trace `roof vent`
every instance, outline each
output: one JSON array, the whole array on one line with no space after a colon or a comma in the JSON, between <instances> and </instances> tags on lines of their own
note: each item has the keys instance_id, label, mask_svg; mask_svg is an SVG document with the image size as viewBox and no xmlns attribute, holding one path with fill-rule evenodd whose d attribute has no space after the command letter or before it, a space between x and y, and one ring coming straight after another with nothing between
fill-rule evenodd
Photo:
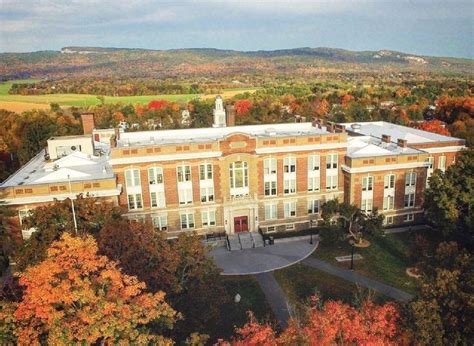
<instances>
[{"instance_id":1,"label":"roof vent","mask_svg":"<svg viewBox=\"0 0 474 346\"><path fill-rule=\"evenodd\" d=\"M356 133L360 132L361 128L361 125L356 123L355 123L351 125L351 128L353 132L358 132Z\"/></svg>"},{"instance_id":2,"label":"roof vent","mask_svg":"<svg viewBox=\"0 0 474 346\"><path fill-rule=\"evenodd\" d=\"M276 129L274 128L267 128L265 131L266 134L271 136L275 136L276 134Z\"/></svg>"}]
</instances>

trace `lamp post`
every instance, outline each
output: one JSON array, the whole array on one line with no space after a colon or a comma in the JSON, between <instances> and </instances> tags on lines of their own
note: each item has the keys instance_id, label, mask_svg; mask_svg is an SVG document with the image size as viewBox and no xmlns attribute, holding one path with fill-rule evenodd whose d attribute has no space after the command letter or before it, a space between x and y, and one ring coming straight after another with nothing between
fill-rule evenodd
<instances>
[{"instance_id":1,"label":"lamp post","mask_svg":"<svg viewBox=\"0 0 474 346\"><path fill-rule=\"evenodd\" d=\"M77 235L77 222L75 213L74 202L72 192L72 188L69 174L68 177L69 190L71 195L71 205L73 218L75 234Z\"/></svg>"},{"instance_id":2,"label":"lamp post","mask_svg":"<svg viewBox=\"0 0 474 346\"><path fill-rule=\"evenodd\" d=\"M354 270L353 264L354 262L354 241L351 241L351 261L350 270Z\"/></svg>"}]
</instances>

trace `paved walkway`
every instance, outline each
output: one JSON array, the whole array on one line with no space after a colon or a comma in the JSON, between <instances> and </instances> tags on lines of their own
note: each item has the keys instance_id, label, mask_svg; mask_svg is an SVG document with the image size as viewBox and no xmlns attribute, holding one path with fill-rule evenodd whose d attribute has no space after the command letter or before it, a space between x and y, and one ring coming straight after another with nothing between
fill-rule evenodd
<instances>
[{"instance_id":1,"label":"paved walkway","mask_svg":"<svg viewBox=\"0 0 474 346\"><path fill-rule=\"evenodd\" d=\"M414 226L410 226L398 227L394 228L384 229L384 233L386 234L399 233L410 231L416 231L427 230L431 230L432 228L431 226L427 225L416 225Z\"/></svg>"},{"instance_id":2,"label":"paved walkway","mask_svg":"<svg viewBox=\"0 0 474 346\"><path fill-rule=\"evenodd\" d=\"M409 302L413 297L413 295L401 290L358 274L351 270L339 268L328 263L312 257L302 260L302 264L312 267L352 282L366 287L372 289L401 302Z\"/></svg>"},{"instance_id":3,"label":"paved walkway","mask_svg":"<svg viewBox=\"0 0 474 346\"><path fill-rule=\"evenodd\" d=\"M256 278L281 328L284 329L287 327L287 322L290 317L289 310L289 305L288 300L286 295L274 277L272 271L267 273L263 273L256 275Z\"/></svg>"},{"instance_id":4,"label":"paved walkway","mask_svg":"<svg viewBox=\"0 0 474 346\"><path fill-rule=\"evenodd\" d=\"M317 247L319 243L317 239L313 237L313 244L310 244L309 237L308 238L269 245L263 247L233 251L229 251L224 247L213 248L209 253L214 259L217 265L223 270L222 275L253 275L273 271L287 267L301 261L310 255Z\"/></svg>"}]
</instances>

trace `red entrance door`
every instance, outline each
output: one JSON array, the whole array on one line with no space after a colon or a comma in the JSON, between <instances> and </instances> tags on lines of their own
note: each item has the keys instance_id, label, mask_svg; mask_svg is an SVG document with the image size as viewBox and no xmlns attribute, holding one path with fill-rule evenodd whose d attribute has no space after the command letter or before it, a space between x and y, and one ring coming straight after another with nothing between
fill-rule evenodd
<instances>
[{"instance_id":1,"label":"red entrance door","mask_svg":"<svg viewBox=\"0 0 474 346\"><path fill-rule=\"evenodd\" d=\"M235 217L234 220L234 230L236 233L241 232L247 232L248 230L248 217L246 216L243 216L239 217Z\"/></svg>"}]
</instances>

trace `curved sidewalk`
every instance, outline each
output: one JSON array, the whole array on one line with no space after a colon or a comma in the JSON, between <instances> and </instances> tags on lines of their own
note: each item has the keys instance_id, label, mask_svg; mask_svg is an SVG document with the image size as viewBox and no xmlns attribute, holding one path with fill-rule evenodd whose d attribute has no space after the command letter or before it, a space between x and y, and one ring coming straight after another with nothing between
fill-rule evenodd
<instances>
[{"instance_id":1,"label":"curved sidewalk","mask_svg":"<svg viewBox=\"0 0 474 346\"><path fill-rule=\"evenodd\" d=\"M318 239L313 239L313 244L310 244L309 237L307 239L291 240L289 239L284 242L279 242L273 245L269 245L263 247L234 251L230 252L224 247L215 248L209 252L214 259L217 265L223 270L222 275L250 275L264 273L284 268L299 262L308 257L318 246Z\"/></svg>"}]
</instances>

